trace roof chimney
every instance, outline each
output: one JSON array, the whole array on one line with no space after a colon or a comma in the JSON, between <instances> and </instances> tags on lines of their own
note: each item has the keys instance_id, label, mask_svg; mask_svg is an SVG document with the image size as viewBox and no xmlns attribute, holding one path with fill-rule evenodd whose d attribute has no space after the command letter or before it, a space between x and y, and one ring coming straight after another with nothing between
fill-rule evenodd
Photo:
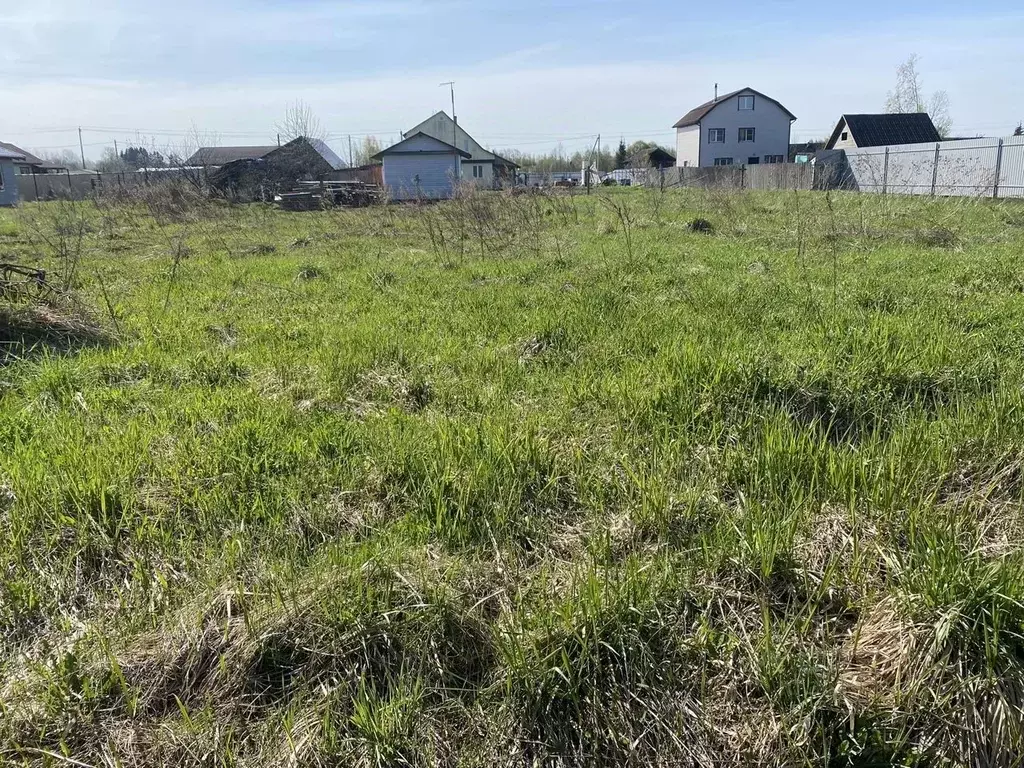
<instances>
[{"instance_id":1,"label":"roof chimney","mask_svg":"<svg viewBox=\"0 0 1024 768\"><path fill-rule=\"evenodd\" d=\"M718 97L718 84L716 81L714 88L714 101L716 101L717 103Z\"/></svg>"}]
</instances>

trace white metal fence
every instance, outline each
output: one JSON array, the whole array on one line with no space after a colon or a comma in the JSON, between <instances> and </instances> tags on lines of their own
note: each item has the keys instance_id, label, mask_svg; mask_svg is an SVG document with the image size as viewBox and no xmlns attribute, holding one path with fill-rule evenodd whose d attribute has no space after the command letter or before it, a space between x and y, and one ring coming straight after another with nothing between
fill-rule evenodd
<instances>
[{"instance_id":1,"label":"white metal fence","mask_svg":"<svg viewBox=\"0 0 1024 768\"><path fill-rule=\"evenodd\" d=\"M838 185L866 192L924 195L988 197L1024 197L1024 135L1005 139L983 139L845 150L845 164L838 152L832 157L820 157L819 163L832 168Z\"/></svg>"}]
</instances>

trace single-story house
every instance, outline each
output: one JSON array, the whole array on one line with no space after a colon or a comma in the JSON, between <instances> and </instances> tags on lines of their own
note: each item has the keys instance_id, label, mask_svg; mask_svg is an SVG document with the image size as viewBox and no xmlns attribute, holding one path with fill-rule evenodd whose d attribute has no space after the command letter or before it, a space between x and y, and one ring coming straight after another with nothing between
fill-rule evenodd
<instances>
[{"instance_id":1,"label":"single-story house","mask_svg":"<svg viewBox=\"0 0 1024 768\"><path fill-rule=\"evenodd\" d=\"M373 160L380 160L383 165L383 182L391 200L446 199L452 197L462 175L464 162L472 157L471 153L420 131L373 156Z\"/></svg>"},{"instance_id":2,"label":"single-story house","mask_svg":"<svg viewBox=\"0 0 1024 768\"><path fill-rule=\"evenodd\" d=\"M816 153L824 149L824 142L818 141L809 141L811 142L791 143L789 149L789 163L807 163L813 158Z\"/></svg>"},{"instance_id":3,"label":"single-story house","mask_svg":"<svg viewBox=\"0 0 1024 768\"><path fill-rule=\"evenodd\" d=\"M627 167L631 168L646 169L659 169L676 167L676 157L667 151L659 147L653 147L635 154L628 158Z\"/></svg>"},{"instance_id":4,"label":"single-story house","mask_svg":"<svg viewBox=\"0 0 1024 768\"><path fill-rule=\"evenodd\" d=\"M444 111L440 111L402 135L407 138L419 134L424 134L456 147L470 155L463 164L461 181L472 183L478 186L491 189L515 182L517 164L487 150L481 145L450 117Z\"/></svg>"},{"instance_id":5,"label":"single-story house","mask_svg":"<svg viewBox=\"0 0 1024 768\"><path fill-rule=\"evenodd\" d=\"M543 187L557 185L581 186L585 183L583 171L528 171L517 173L517 183L529 187ZM597 183L592 174L591 184Z\"/></svg>"},{"instance_id":6,"label":"single-story house","mask_svg":"<svg viewBox=\"0 0 1024 768\"><path fill-rule=\"evenodd\" d=\"M24 160L25 155L0 147L0 206L7 207L17 205L20 197L16 177L16 164Z\"/></svg>"},{"instance_id":7,"label":"single-story house","mask_svg":"<svg viewBox=\"0 0 1024 768\"><path fill-rule=\"evenodd\" d=\"M940 142L941 138L929 115L923 112L900 114L844 114L840 119L825 146L826 150Z\"/></svg>"},{"instance_id":8,"label":"single-story house","mask_svg":"<svg viewBox=\"0 0 1024 768\"><path fill-rule=\"evenodd\" d=\"M0 142L0 149L13 153L23 158L15 164L18 175L25 175L59 173L65 172L67 168L61 165L48 163L29 152L17 146L7 142Z\"/></svg>"},{"instance_id":9,"label":"single-story house","mask_svg":"<svg viewBox=\"0 0 1024 768\"><path fill-rule=\"evenodd\" d=\"M267 146L202 147L186 160L184 166L214 168L223 166L242 160L258 160L272 151L279 148L276 144Z\"/></svg>"},{"instance_id":10,"label":"single-story house","mask_svg":"<svg viewBox=\"0 0 1024 768\"><path fill-rule=\"evenodd\" d=\"M778 101L750 88L744 88L713 99L690 110L674 126L677 132L677 166L682 167L699 167L785 163L788 155L792 125L797 118Z\"/></svg>"},{"instance_id":11,"label":"single-story house","mask_svg":"<svg viewBox=\"0 0 1024 768\"><path fill-rule=\"evenodd\" d=\"M232 147L213 147L201 148L186 161L186 166L206 168L210 184L243 199L263 199L275 192L291 188L299 180L321 180L338 171L347 168L347 164L322 140L299 137L282 146Z\"/></svg>"}]
</instances>

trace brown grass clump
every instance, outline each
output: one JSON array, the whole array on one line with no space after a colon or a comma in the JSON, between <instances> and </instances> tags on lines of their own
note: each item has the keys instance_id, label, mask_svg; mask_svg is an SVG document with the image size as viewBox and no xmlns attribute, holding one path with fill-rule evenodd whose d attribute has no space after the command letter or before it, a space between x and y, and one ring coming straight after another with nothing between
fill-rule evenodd
<instances>
[{"instance_id":1,"label":"brown grass clump","mask_svg":"<svg viewBox=\"0 0 1024 768\"><path fill-rule=\"evenodd\" d=\"M79 307L67 307L49 303L6 307L0 304L0 365L28 356L43 349L64 353L91 346L102 346L112 341L112 336L91 314Z\"/></svg>"}]
</instances>

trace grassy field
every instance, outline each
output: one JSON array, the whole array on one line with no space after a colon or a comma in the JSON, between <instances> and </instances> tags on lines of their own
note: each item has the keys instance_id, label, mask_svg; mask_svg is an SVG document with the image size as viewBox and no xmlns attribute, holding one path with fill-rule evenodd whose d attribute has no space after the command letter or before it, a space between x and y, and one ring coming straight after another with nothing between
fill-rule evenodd
<instances>
[{"instance_id":1,"label":"grassy field","mask_svg":"<svg viewBox=\"0 0 1024 768\"><path fill-rule=\"evenodd\" d=\"M0 323L0 765L172 765L1019 765L1024 741L1024 412L1024 207L1011 203L798 193L736 194L632 190L583 197L479 195L446 205L303 213L180 202L44 204L0 215L0 260L45 265L78 296L43 307L12 297Z\"/></svg>"}]
</instances>

